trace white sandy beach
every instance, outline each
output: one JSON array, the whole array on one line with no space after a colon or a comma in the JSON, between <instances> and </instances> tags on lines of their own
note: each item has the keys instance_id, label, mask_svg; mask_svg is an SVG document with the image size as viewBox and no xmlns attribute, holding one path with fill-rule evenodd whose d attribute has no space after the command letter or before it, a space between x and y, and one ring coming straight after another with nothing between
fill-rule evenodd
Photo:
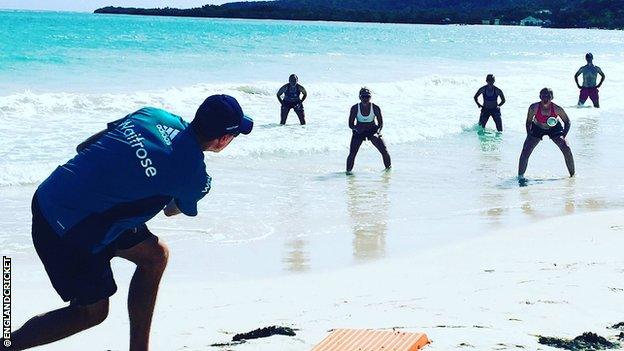
<instances>
[{"instance_id":1,"label":"white sandy beach","mask_svg":"<svg viewBox=\"0 0 624 351\"><path fill-rule=\"evenodd\" d=\"M282 325L299 329L296 337L275 336L221 349L234 350L308 350L325 337L330 329L340 327L390 329L425 332L433 342L427 350L471 349L482 350L526 349L551 349L537 343L537 335L573 337L589 330L609 338L619 333L606 327L624 320L624 210L612 210L552 218L519 228L492 232L485 236L427 250L422 254L400 259L388 259L329 272L308 273L261 280L236 280L226 283L200 279L188 281L166 274L157 306L153 330L153 350L209 350L212 343L229 341L233 334L271 325ZM124 306L129 270L117 261L116 270L120 290L112 299L111 315L102 325L41 350L126 350L128 324ZM14 323L21 324L26 316L59 305L49 288L37 289L17 279L14 286Z\"/></svg>"}]
</instances>

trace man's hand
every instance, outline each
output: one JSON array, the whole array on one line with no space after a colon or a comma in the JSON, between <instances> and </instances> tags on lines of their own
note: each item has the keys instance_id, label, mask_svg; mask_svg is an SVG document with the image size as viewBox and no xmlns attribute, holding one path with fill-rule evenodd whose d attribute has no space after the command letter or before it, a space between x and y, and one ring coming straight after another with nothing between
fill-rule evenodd
<instances>
[{"instance_id":1,"label":"man's hand","mask_svg":"<svg viewBox=\"0 0 624 351\"><path fill-rule=\"evenodd\" d=\"M168 217L180 214L181 212L177 206L175 202L175 200L171 200L163 210L164 214Z\"/></svg>"}]
</instances>

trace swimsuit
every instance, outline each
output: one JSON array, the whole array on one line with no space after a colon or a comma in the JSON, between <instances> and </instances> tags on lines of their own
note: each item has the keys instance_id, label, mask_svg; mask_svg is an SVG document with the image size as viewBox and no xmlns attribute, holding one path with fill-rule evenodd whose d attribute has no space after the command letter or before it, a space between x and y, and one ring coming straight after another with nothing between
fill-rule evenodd
<instances>
[{"instance_id":1,"label":"swimsuit","mask_svg":"<svg viewBox=\"0 0 624 351\"><path fill-rule=\"evenodd\" d=\"M370 111L368 115L363 115L362 112L361 107L359 102L358 104L358 111L356 117L357 121L360 123L372 123L374 120L376 116L375 117L374 110L372 102L371 104Z\"/></svg>"},{"instance_id":2,"label":"swimsuit","mask_svg":"<svg viewBox=\"0 0 624 351\"><path fill-rule=\"evenodd\" d=\"M548 135L552 139L559 137L564 135L564 130L562 126L558 119L556 125L548 128L544 128L536 123L535 121L545 125L550 117L557 118L558 116L552 103L551 104L549 114L545 116L542 112L542 105L543 104L539 103L535 116L529 131L530 135L537 138L542 139L543 136Z\"/></svg>"},{"instance_id":3,"label":"swimsuit","mask_svg":"<svg viewBox=\"0 0 624 351\"><path fill-rule=\"evenodd\" d=\"M286 84L286 89L284 93L283 105L282 106L288 110L293 109L296 111L303 111L303 106L300 97L301 91L298 84L294 85L294 89L290 84Z\"/></svg>"},{"instance_id":4,"label":"swimsuit","mask_svg":"<svg viewBox=\"0 0 624 351\"><path fill-rule=\"evenodd\" d=\"M354 138L360 138L363 140L369 139L376 134L379 128L374 123L376 116L374 112L374 105L371 103L370 111L368 115L363 115L360 102L358 105L358 111L356 117L357 125L367 126L370 128L364 131L360 132L353 131Z\"/></svg>"},{"instance_id":5,"label":"swimsuit","mask_svg":"<svg viewBox=\"0 0 624 351\"><path fill-rule=\"evenodd\" d=\"M498 96L497 89L493 87L491 96L488 93L487 85L483 89L483 93L484 105L481 110L479 121L479 125L481 125L484 129L488 120L491 116L493 118L497 126L497 130L502 131L502 125L500 107L485 107L486 102L492 102L497 106Z\"/></svg>"},{"instance_id":6,"label":"swimsuit","mask_svg":"<svg viewBox=\"0 0 624 351\"><path fill-rule=\"evenodd\" d=\"M497 92L495 87L492 88L492 95L490 95L486 92L488 91L487 86L483 88L485 89L484 90L483 93L484 101L492 101L497 102L498 96Z\"/></svg>"}]
</instances>

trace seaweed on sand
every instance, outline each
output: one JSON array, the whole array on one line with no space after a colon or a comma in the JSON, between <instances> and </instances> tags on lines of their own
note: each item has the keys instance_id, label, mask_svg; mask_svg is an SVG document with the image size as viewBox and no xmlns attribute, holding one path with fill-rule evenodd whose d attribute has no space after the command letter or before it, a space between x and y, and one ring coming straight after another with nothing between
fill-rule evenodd
<instances>
[{"instance_id":1,"label":"seaweed on sand","mask_svg":"<svg viewBox=\"0 0 624 351\"><path fill-rule=\"evenodd\" d=\"M271 326L269 327L259 328L249 332L237 334L232 338L232 342L226 343L216 343L209 346L216 347L235 346L244 343L248 340L253 339L269 337L275 335L296 336L295 329L287 327L275 326Z\"/></svg>"},{"instance_id":2,"label":"seaweed on sand","mask_svg":"<svg viewBox=\"0 0 624 351\"><path fill-rule=\"evenodd\" d=\"M603 337L591 332L586 332L570 340L561 338L540 336L538 340L540 344L572 351L585 351L602 350L618 348L620 345L611 342Z\"/></svg>"}]
</instances>

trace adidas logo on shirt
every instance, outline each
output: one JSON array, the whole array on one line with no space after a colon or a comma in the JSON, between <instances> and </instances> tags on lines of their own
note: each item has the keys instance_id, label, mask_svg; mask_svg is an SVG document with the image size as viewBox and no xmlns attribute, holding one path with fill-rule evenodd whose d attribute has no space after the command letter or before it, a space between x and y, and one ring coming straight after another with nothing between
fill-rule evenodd
<instances>
[{"instance_id":1,"label":"adidas logo on shirt","mask_svg":"<svg viewBox=\"0 0 624 351\"><path fill-rule=\"evenodd\" d=\"M156 126L160 133L166 145L171 145L173 139L177 136L180 131L180 130L170 127L157 124Z\"/></svg>"}]
</instances>

